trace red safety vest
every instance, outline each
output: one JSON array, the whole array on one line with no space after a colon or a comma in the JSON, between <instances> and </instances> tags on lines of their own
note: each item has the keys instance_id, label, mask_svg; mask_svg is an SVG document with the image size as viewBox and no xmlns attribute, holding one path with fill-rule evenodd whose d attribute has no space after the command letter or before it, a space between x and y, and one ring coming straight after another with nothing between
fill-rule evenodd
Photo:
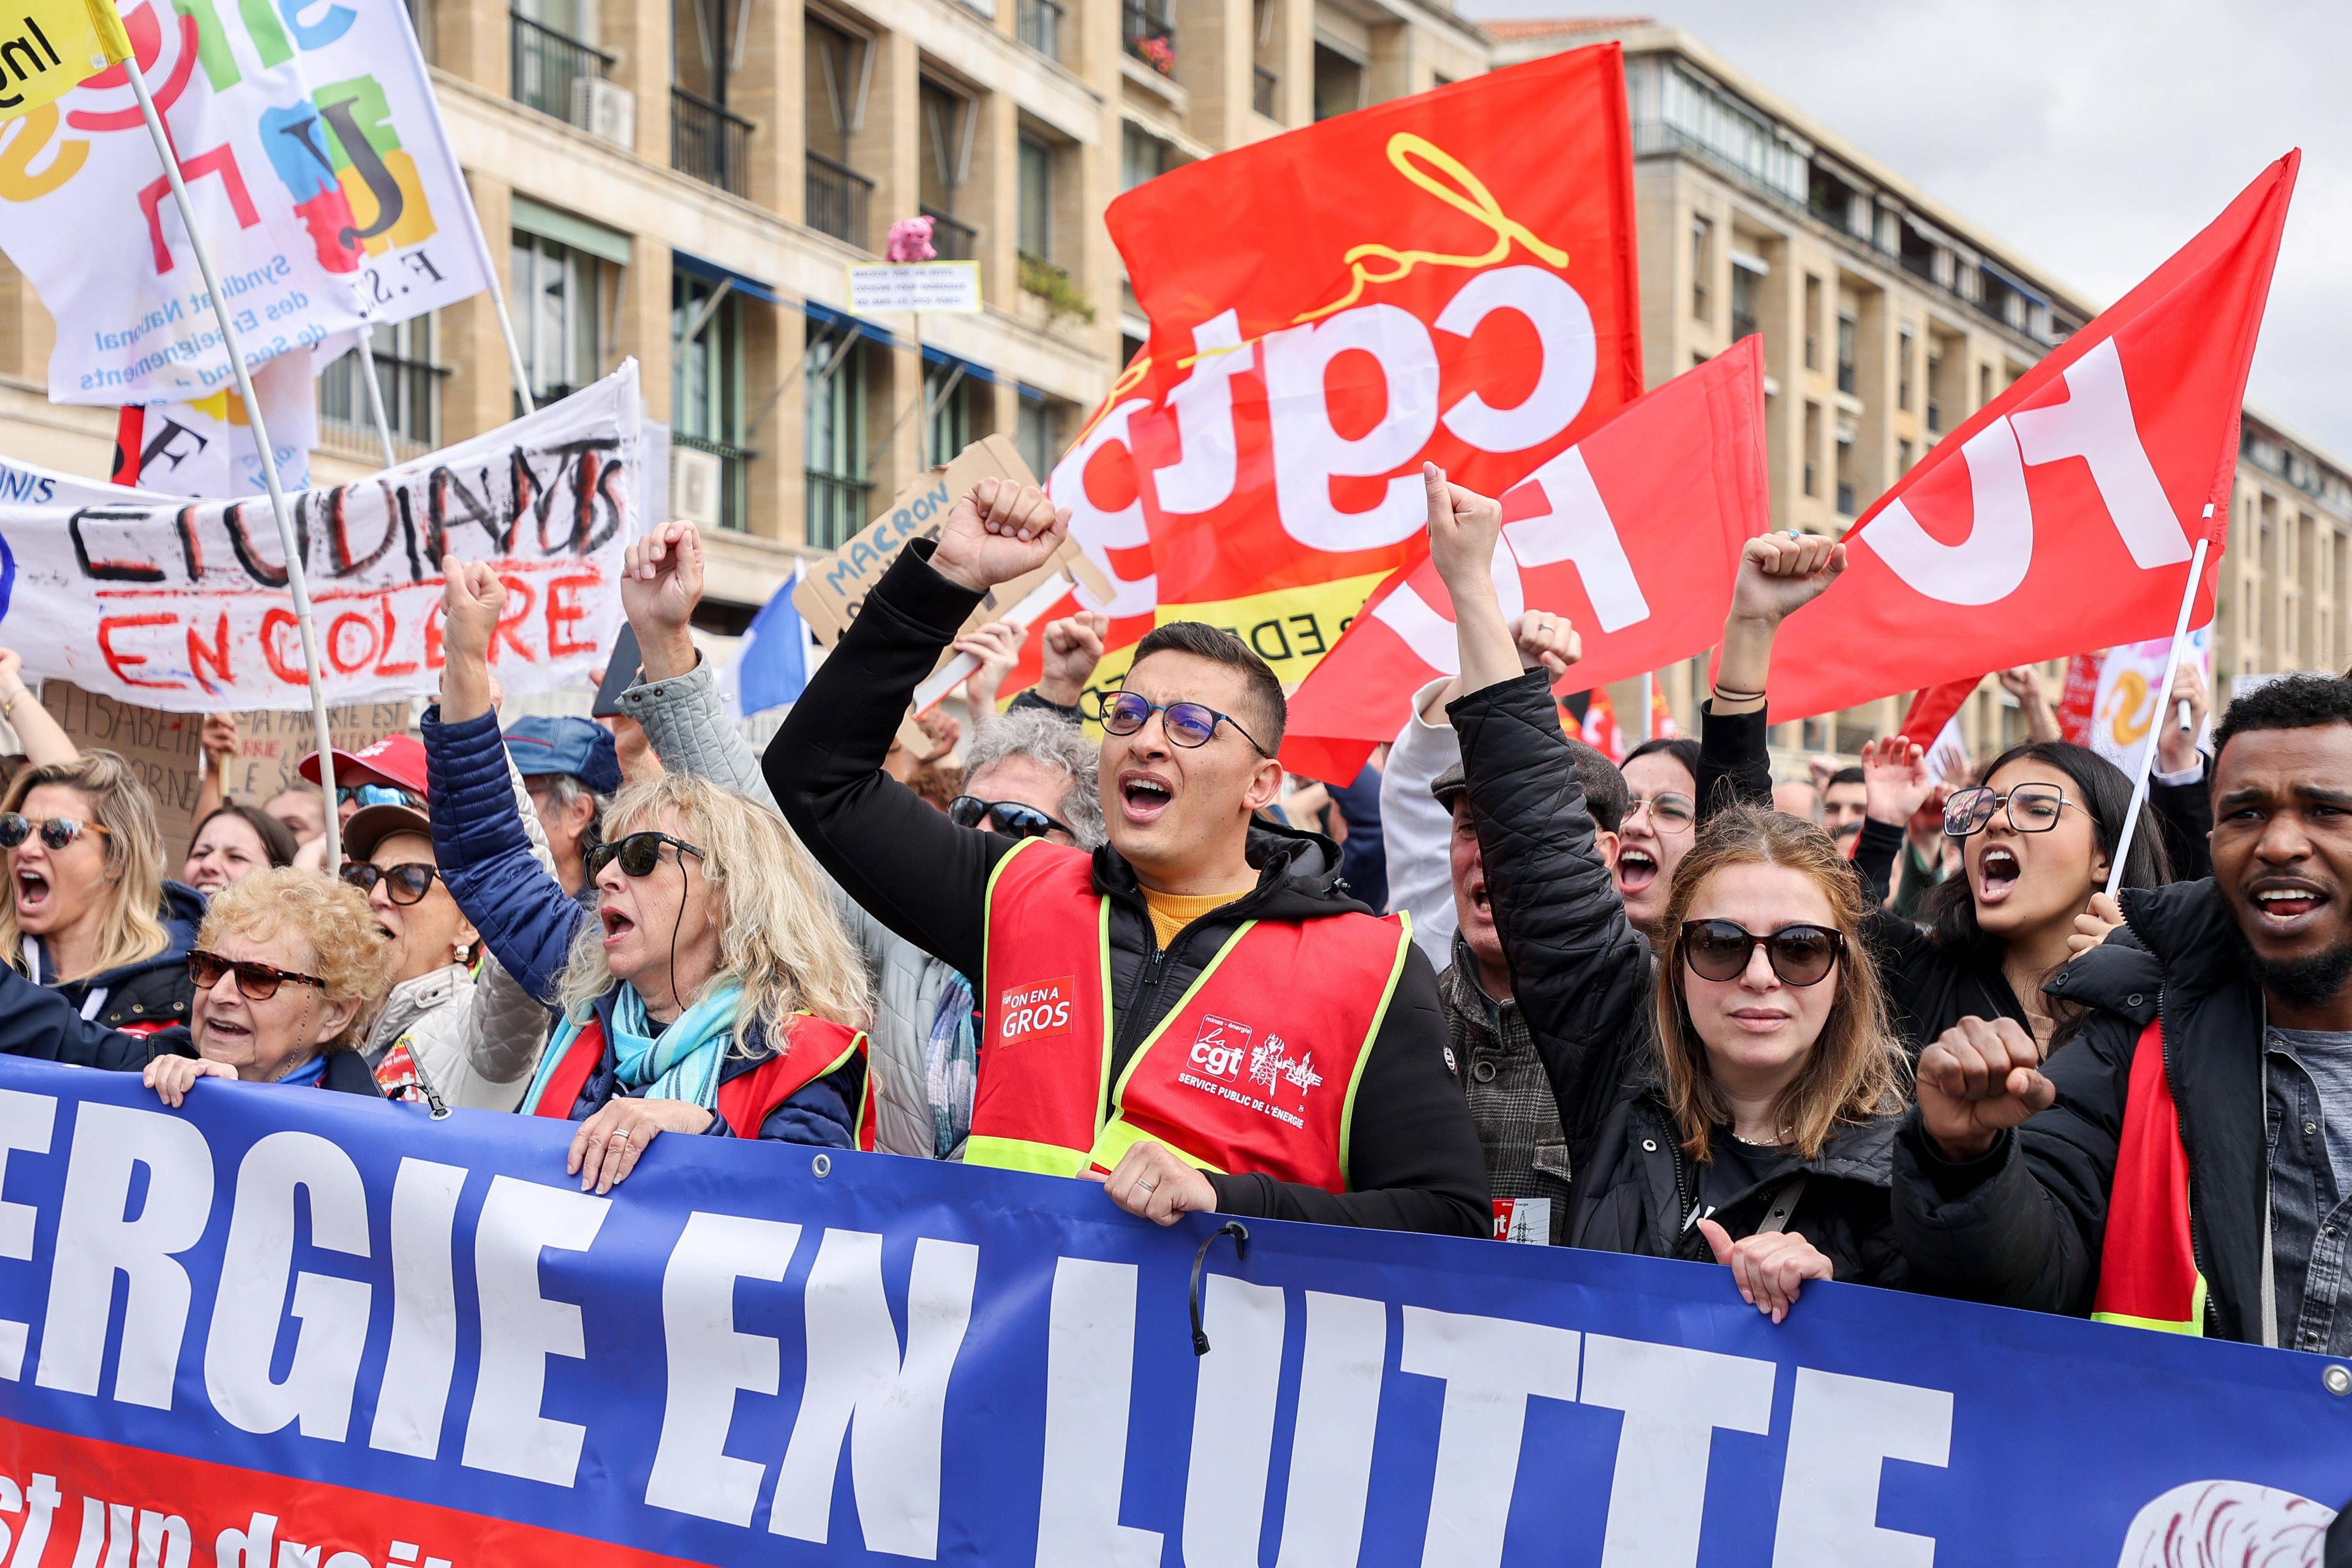
<instances>
[{"instance_id":1,"label":"red safety vest","mask_svg":"<svg viewBox=\"0 0 2352 1568\"><path fill-rule=\"evenodd\" d=\"M1350 913L1303 921L1245 921L1137 1048L1116 1085L1108 1081L1115 1022L1110 1005L1108 900L1094 891L1088 854L1033 838L1002 858L991 878L983 990L985 1020L966 1163L1070 1176L1111 1169L1132 1143L1156 1140L1195 1166L1217 1173L1254 1172L1339 1193L1349 1189L1349 1142L1356 1086L1412 945L1407 921Z\"/></svg>"},{"instance_id":2,"label":"red safety vest","mask_svg":"<svg viewBox=\"0 0 2352 1568\"><path fill-rule=\"evenodd\" d=\"M2104 1238L2099 1279L2092 1316L2100 1321L2202 1336L2208 1287L2195 1261L2192 1245L2189 1161L2180 1135L2177 1108L2165 1070L2160 1021L2152 1021L2140 1035L2131 1071Z\"/></svg>"},{"instance_id":3,"label":"red safety vest","mask_svg":"<svg viewBox=\"0 0 2352 1568\"><path fill-rule=\"evenodd\" d=\"M788 1015L783 1047L755 1068L722 1080L717 1088L715 1109L739 1138L756 1139L767 1116L799 1090L866 1053L867 1036L838 1024L804 1014ZM592 1017L572 1039L551 1075L533 1114L565 1121L604 1055L606 1043L601 1018ZM870 1086L860 1094L856 1147L870 1151L874 1146L876 1115Z\"/></svg>"}]
</instances>

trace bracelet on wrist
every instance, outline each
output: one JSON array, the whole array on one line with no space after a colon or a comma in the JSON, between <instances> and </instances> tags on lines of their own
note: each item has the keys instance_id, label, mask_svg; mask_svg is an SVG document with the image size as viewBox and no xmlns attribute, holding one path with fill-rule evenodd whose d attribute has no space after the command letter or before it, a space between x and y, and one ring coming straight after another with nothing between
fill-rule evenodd
<instances>
[{"instance_id":1,"label":"bracelet on wrist","mask_svg":"<svg viewBox=\"0 0 2352 1568\"><path fill-rule=\"evenodd\" d=\"M1748 692L1725 688L1717 683L1711 689L1713 698L1718 700L1734 702L1760 701L1765 700L1767 693L1763 691Z\"/></svg>"}]
</instances>

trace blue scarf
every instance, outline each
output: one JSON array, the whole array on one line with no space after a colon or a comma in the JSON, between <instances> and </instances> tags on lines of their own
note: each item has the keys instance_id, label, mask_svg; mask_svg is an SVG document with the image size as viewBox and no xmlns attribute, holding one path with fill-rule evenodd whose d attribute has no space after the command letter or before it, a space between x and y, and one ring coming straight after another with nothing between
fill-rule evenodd
<instances>
[{"instance_id":1,"label":"blue scarf","mask_svg":"<svg viewBox=\"0 0 2352 1568\"><path fill-rule=\"evenodd\" d=\"M642 1001L635 988L625 984L616 989L607 1047L613 1058L621 1091L640 1093L643 1098L681 1100L713 1110L721 1068L730 1046L742 993L740 984L730 980L712 990L656 1037ZM556 1067L583 1029L583 1024L568 1016L562 1020L541 1058L521 1110L533 1114Z\"/></svg>"}]
</instances>

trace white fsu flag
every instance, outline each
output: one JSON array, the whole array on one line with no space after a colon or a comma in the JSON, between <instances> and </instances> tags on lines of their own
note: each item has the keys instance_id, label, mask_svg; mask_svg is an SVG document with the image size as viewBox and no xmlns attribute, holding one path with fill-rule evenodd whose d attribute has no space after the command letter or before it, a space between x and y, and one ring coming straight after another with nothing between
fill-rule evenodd
<instances>
[{"instance_id":1,"label":"white fsu flag","mask_svg":"<svg viewBox=\"0 0 2352 1568\"><path fill-rule=\"evenodd\" d=\"M490 657L505 690L517 694L581 680L602 660L620 621L617 585L625 548L635 531L640 411L635 361L573 396L486 435L347 486L311 489L292 497L331 702L347 703L431 693L440 680L442 563L447 557L498 564L509 597ZM125 701L170 711L250 710L309 706L300 646L278 534L267 499L203 501L107 485L26 465L0 462L0 644L21 651L27 678L55 676Z\"/></svg>"}]
</instances>

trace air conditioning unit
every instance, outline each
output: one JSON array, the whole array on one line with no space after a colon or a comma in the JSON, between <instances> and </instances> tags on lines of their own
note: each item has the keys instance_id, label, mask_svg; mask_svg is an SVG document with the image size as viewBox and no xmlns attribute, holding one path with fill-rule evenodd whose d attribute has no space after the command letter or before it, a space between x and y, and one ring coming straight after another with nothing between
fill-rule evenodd
<instances>
[{"instance_id":1,"label":"air conditioning unit","mask_svg":"<svg viewBox=\"0 0 2352 1568\"><path fill-rule=\"evenodd\" d=\"M572 82L572 119L593 135L625 148L634 146L635 110L634 92L621 85L597 78L581 76Z\"/></svg>"},{"instance_id":2,"label":"air conditioning unit","mask_svg":"<svg viewBox=\"0 0 2352 1568\"><path fill-rule=\"evenodd\" d=\"M673 519L714 527L719 525L722 504L723 464L717 455L682 447L673 447L671 453L670 485L670 509Z\"/></svg>"}]
</instances>

